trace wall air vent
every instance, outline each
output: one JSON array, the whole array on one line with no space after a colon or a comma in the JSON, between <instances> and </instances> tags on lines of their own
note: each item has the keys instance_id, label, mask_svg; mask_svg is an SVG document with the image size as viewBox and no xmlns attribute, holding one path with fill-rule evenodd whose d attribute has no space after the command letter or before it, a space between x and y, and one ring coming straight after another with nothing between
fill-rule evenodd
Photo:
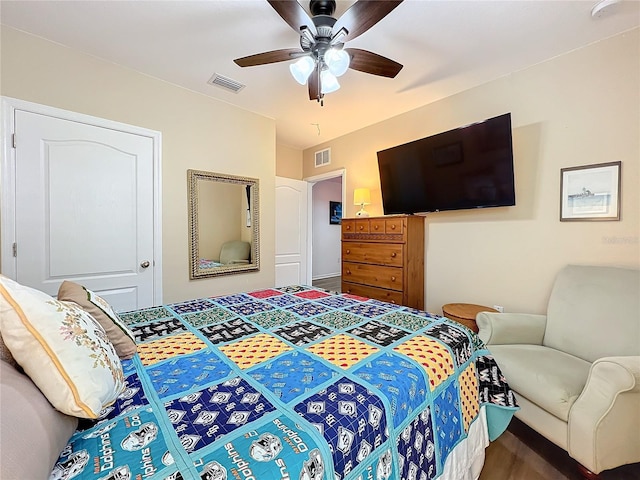
<instances>
[{"instance_id":1,"label":"wall air vent","mask_svg":"<svg viewBox=\"0 0 640 480\"><path fill-rule=\"evenodd\" d=\"M216 73L211 78L208 82L209 84L223 88L232 92L237 93L246 86L232 79Z\"/></svg>"},{"instance_id":2,"label":"wall air vent","mask_svg":"<svg viewBox=\"0 0 640 480\"><path fill-rule=\"evenodd\" d=\"M324 166L329 165L331 160L330 159L330 148L327 148L327 149L316 152L315 153L315 168L321 167Z\"/></svg>"}]
</instances>

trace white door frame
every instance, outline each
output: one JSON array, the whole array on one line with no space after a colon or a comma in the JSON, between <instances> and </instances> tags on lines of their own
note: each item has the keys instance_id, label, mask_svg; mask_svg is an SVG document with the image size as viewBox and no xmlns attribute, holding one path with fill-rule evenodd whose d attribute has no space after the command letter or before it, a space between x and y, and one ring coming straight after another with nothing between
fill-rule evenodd
<instances>
[{"instance_id":1,"label":"white door frame","mask_svg":"<svg viewBox=\"0 0 640 480\"><path fill-rule=\"evenodd\" d=\"M308 251L307 252L309 267L307 270L307 284L312 285L312 273L313 268L312 261L313 236L312 232L313 222L313 185L321 181L339 177L342 179L342 195L343 215L344 215L346 204L346 169L342 168L321 174L303 178L303 180L309 183L308 194L308 218L307 247Z\"/></svg>"},{"instance_id":2,"label":"white door frame","mask_svg":"<svg viewBox=\"0 0 640 480\"><path fill-rule=\"evenodd\" d=\"M153 233L154 237L153 254L153 296L155 305L162 304L162 273L161 176L161 132L61 109L9 97L1 97L2 135L0 139L2 143L2 156L0 167L0 272L11 279L17 279L17 260L13 254L13 245L16 240L15 198L16 192L15 178L16 170L14 142L15 122L15 111L19 110L128 133L148 137L153 141Z\"/></svg>"}]
</instances>

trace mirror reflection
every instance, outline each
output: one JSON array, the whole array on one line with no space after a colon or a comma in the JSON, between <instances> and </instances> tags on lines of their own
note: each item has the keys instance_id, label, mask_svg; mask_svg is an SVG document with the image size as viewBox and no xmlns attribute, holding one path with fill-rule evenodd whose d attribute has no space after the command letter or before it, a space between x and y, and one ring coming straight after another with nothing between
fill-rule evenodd
<instances>
[{"instance_id":1,"label":"mirror reflection","mask_svg":"<svg viewBox=\"0 0 640 480\"><path fill-rule=\"evenodd\" d=\"M257 179L228 175L196 170L188 170L189 221L190 239L190 278L194 279L259 270L259 241L258 220L259 199Z\"/></svg>"}]
</instances>

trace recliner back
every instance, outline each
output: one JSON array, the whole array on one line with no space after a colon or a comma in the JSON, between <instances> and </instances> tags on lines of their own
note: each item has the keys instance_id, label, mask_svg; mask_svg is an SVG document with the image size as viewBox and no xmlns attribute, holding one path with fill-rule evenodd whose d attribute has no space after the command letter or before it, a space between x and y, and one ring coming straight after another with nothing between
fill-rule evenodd
<instances>
[{"instance_id":1,"label":"recliner back","mask_svg":"<svg viewBox=\"0 0 640 480\"><path fill-rule=\"evenodd\" d=\"M250 242L236 240L227 242L222 245L220 255L220 263L225 265L238 260L250 261L251 247Z\"/></svg>"},{"instance_id":2,"label":"recliner back","mask_svg":"<svg viewBox=\"0 0 640 480\"><path fill-rule=\"evenodd\" d=\"M609 356L640 355L640 270L611 267L569 265L558 273L548 304L546 328L543 345L568 353L591 362L599 358Z\"/></svg>"}]
</instances>

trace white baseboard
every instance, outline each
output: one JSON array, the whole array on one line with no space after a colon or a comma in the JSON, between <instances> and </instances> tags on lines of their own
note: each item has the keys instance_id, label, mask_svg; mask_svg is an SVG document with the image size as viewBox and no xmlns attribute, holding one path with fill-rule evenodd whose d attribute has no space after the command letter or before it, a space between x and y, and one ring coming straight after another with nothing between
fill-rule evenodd
<instances>
[{"instance_id":1,"label":"white baseboard","mask_svg":"<svg viewBox=\"0 0 640 480\"><path fill-rule=\"evenodd\" d=\"M341 276L341 272L335 272L337 273L324 274L322 275L312 276L312 280L315 281L315 280L319 280L327 278L337 277Z\"/></svg>"}]
</instances>

